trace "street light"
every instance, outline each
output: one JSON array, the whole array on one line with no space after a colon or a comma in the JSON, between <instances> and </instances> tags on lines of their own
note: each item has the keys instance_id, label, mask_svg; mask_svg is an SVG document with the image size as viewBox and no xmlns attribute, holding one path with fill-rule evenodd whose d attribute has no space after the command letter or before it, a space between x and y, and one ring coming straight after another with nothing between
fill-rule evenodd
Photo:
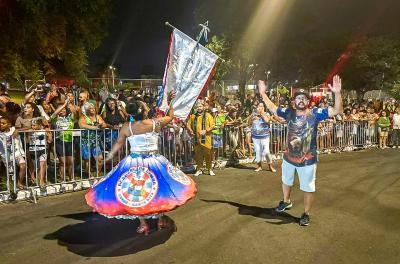
<instances>
[{"instance_id":1,"label":"street light","mask_svg":"<svg viewBox=\"0 0 400 264\"><path fill-rule=\"evenodd\" d=\"M266 76L266 81L268 81L269 76L271 72L270 70L266 71L265 69L264 73Z\"/></svg>"},{"instance_id":2,"label":"street light","mask_svg":"<svg viewBox=\"0 0 400 264\"><path fill-rule=\"evenodd\" d=\"M253 88L253 92L255 96L256 92L255 77L255 72L258 66L258 64L250 64L248 67L249 72L251 69L252 73L252 76L251 76ZM246 90L244 95L245 97L246 95Z\"/></svg>"},{"instance_id":3,"label":"street light","mask_svg":"<svg viewBox=\"0 0 400 264\"><path fill-rule=\"evenodd\" d=\"M266 71L265 69L264 73L266 76L266 86L268 90L269 88L269 76L271 72L270 70ZM271 92L270 95L271 97Z\"/></svg>"},{"instance_id":4,"label":"street light","mask_svg":"<svg viewBox=\"0 0 400 264\"><path fill-rule=\"evenodd\" d=\"M115 84L114 80L115 80L114 72L116 69L114 66L110 65L109 68L111 70L112 80L112 85L114 91L115 88Z\"/></svg>"}]
</instances>

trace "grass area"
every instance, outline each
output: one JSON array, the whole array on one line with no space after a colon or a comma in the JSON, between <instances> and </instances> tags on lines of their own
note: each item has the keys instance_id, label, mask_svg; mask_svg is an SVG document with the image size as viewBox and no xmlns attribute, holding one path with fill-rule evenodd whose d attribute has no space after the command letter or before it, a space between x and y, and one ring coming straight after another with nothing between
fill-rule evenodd
<instances>
[{"instance_id":1,"label":"grass area","mask_svg":"<svg viewBox=\"0 0 400 264\"><path fill-rule=\"evenodd\" d=\"M22 104L24 99L25 93L26 92L20 91L8 91L9 94L13 102L17 103L18 104Z\"/></svg>"}]
</instances>

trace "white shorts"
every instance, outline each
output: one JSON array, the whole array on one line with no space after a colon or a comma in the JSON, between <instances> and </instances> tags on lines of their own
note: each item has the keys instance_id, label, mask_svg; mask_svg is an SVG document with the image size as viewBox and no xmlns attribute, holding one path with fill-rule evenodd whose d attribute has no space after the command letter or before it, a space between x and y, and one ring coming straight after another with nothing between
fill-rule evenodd
<instances>
[{"instance_id":1,"label":"white shorts","mask_svg":"<svg viewBox=\"0 0 400 264\"><path fill-rule=\"evenodd\" d=\"M285 185L289 186L293 186L295 172L297 171L298 176L300 184L300 189L305 192L315 192L315 187L316 171L317 165L315 164L307 166L301 167L296 166L291 164L284 160L283 159L282 166L282 181Z\"/></svg>"}]
</instances>

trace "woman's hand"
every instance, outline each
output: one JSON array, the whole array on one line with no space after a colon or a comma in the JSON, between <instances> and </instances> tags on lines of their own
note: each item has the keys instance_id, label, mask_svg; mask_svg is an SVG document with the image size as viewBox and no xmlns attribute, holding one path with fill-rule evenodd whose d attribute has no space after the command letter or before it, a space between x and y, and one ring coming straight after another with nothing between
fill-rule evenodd
<instances>
[{"instance_id":1,"label":"woman's hand","mask_svg":"<svg viewBox=\"0 0 400 264\"><path fill-rule=\"evenodd\" d=\"M100 125L99 123L99 128L103 129L108 127L109 126L105 123L101 123Z\"/></svg>"},{"instance_id":2,"label":"woman's hand","mask_svg":"<svg viewBox=\"0 0 400 264\"><path fill-rule=\"evenodd\" d=\"M168 94L168 96L167 99L169 105L174 98L175 98L176 94L176 92L175 91L170 91Z\"/></svg>"}]
</instances>

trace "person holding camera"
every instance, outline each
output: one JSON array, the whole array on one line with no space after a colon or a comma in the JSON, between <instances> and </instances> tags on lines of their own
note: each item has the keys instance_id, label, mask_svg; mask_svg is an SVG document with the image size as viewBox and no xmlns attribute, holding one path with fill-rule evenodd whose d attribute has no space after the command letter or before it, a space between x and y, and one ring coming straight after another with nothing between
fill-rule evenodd
<instances>
[{"instance_id":1,"label":"person holding camera","mask_svg":"<svg viewBox=\"0 0 400 264\"><path fill-rule=\"evenodd\" d=\"M104 121L101 116L97 114L95 106L91 102L87 102L83 104L84 113L80 116L78 124L80 128L83 129L82 134L82 140L81 144L82 158L84 161L87 172L90 172L89 161L92 156L95 159L97 164L97 174L101 171L103 164L103 159L102 152L100 147L102 143L103 135L103 130L99 130L107 127L107 125Z\"/></svg>"},{"instance_id":2,"label":"person holding camera","mask_svg":"<svg viewBox=\"0 0 400 264\"><path fill-rule=\"evenodd\" d=\"M32 103L36 104L36 100L39 96L39 94L43 92L43 91L40 85L38 85L38 86L34 88L25 94L23 105L25 105L27 103Z\"/></svg>"},{"instance_id":3,"label":"person holding camera","mask_svg":"<svg viewBox=\"0 0 400 264\"><path fill-rule=\"evenodd\" d=\"M72 151L73 147L73 134L72 130L73 130L76 117L75 113L69 110L69 99L66 99L64 104L60 104L56 111L52 114L51 119L53 126L57 131L55 133L55 145L56 153L60 161L59 171L61 180L73 180L73 155Z\"/></svg>"},{"instance_id":4,"label":"person holding camera","mask_svg":"<svg viewBox=\"0 0 400 264\"><path fill-rule=\"evenodd\" d=\"M256 158L257 167L254 171L258 172L262 170L262 161L264 157L267 157L270 171L276 172L275 168L272 165L272 159L269 146L270 142L270 128L269 124L271 120L271 116L265 112L265 108L263 103L259 103L258 107L253 111L252 115L249 119L248 123L251 128L252 141L253 141Z\"/></svg>"}]
</instances>

